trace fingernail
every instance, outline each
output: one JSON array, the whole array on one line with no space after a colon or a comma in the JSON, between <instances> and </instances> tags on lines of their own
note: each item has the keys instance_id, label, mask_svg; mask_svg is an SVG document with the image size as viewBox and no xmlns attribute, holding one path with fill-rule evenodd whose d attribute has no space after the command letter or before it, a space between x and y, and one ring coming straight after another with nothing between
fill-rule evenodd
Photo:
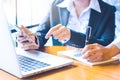
<instances>
[{"instance_id":1,"label":"fingernail","mask_svg":"<svg viewBox=\"0 0 120 80\"><path fill-rule=\"evenodd\" d=\"M45 36L45 39L48 39L48 36Z\"/></svg>"}]
</instances>

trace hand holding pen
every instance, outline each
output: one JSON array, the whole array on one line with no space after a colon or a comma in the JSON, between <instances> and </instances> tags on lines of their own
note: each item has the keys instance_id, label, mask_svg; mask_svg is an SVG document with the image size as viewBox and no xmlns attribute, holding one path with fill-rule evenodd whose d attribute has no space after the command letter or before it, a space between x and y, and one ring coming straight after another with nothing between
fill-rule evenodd
<instances>
[{"instance_id":1,"label":"hand holding pen","mask_svg":"<svg viewBox=\"0 0 120 80\"><path fill-rule=\"evenodd\" d=\"M90 39L91 35L92 27L88 26L87 30L86 31L86 38L85 43L85 47L81 50L82 58L89 60L88 61L90 60L85 57L89 54L85 53L85 52L87 49L85 48L89 45L87 44L90 44Z\"/></svg>"}]
</instances>

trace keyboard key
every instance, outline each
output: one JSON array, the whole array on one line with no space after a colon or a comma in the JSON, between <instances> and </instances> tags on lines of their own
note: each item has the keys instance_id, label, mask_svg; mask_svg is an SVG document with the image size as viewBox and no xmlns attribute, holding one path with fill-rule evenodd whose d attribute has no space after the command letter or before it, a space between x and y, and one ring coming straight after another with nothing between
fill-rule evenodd
<instances>
[{"instance_id":1,"label":"keyboard key","mask_svg":"<svg viewBox=\"0 0 120 80\"><path fill-rule=\"evenodd\" d=\"M34 70L38 69L49 66L51 65L49 64L35 60L21 55L18 55L20 66L21 70L25 72Z\"/></svg>"}]
</instances>

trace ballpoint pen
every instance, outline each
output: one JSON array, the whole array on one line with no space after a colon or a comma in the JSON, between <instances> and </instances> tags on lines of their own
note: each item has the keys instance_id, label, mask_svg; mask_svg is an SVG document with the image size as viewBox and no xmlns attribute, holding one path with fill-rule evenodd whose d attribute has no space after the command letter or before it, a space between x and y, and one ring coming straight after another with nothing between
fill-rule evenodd
<instances>
[{"instance_id":1,"label":"ballpoint pen","mask_svg":"<svg viewBox=\"0 0 120 80\"><path fill-rule=\"evenodd\" d=\"M89 44L89 39L90 41L92 27L88 26L87 30L86 31L86 36L85 45Z\"/></svg>"}]
</instances>

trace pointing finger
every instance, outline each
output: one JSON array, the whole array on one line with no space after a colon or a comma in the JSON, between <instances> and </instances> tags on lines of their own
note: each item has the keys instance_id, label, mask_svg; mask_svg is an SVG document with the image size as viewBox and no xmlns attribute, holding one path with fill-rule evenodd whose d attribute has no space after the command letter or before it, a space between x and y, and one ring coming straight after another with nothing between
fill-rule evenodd
<instances>
[{"instance_id":1,"label":"pointing finger","mask_svg":"<svg viewBox=\"0 0 120 80\"><path fill-rule=\"evenodd\" d=\"M47 40L54 32L54 31L58 30L62 25L63 24L59 24L49 30L45 37Z\"/></svg>"}]
</instances>

